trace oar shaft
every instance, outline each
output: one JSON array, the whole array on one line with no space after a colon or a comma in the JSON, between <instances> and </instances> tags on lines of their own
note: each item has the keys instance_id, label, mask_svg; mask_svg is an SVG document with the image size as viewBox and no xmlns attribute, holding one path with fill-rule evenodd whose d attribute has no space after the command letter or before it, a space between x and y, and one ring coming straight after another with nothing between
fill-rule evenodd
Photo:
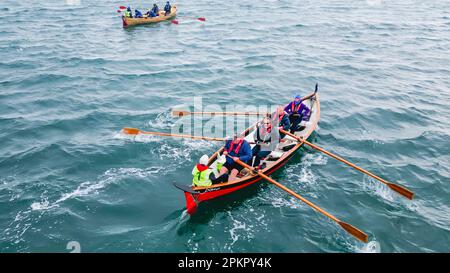
<instances>
[{"instance_id":1,"label":"oar shaft","mask_svg":"<svg viewBox=\"0 0 450 273\"><path fill-rule=\"evenodd\" d=\"M184 134L175 134L158 132L142 131L138 129L134 128L124 128L122 131L127 134L135 135L140 134L153 135L160 136L164 136L182 138L186 138L199 140L218 141L223 141L226 139L220 138L208 137L200 136L196 136Z\"/></svg>"},{"instance_id":2,"label":"oar shaft","mask_svg":"<svg viewBox=\"0 0 450 273\"><path fill-rule=\"evenodd\" d=\"M224 141L224 139L222 138L205 137L201 136L197 136L181 134L160 133L156 132L140 132L143 134L147 134L161 136L165 136L181 138L186 138L198 140L218 141Z\"/></svg>"},{"instance_id":3,"label":"oar shaft","mask_svg":"<svg viewBox=\"0 0 450 273\"><path fill-rule=\"evenodd\" d=\"M322 148L310 142L291 133L284 130L279 131L290 136L303 143L341 162L346 164L363 173L377 180L386 185L395 191L409 199L413 198L414 193L406 188L387 181L380 177L348 161L341 157L329 152Z\"/></svg>"},{"instance_id":4,"label":"oar shaft","mask_svg":"<svg viewBox=\"0 0 450 273\"><path fill-rule=\"evenodd\" d=\"M172 110L172 115L176 117L181 117L187 115L212 115L210 116L217 115L232 115L236 116L240 115L245 116L262 116L267 115L267 113L249 112L198 112L182 111L174 110L173 112Z\"/></svg>"}]
</instances>

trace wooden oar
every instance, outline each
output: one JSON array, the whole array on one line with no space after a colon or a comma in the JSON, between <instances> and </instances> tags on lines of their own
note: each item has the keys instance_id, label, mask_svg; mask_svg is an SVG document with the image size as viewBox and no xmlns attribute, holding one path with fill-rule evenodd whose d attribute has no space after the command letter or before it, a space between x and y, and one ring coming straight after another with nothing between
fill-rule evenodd
<instances>
[{"instance_id":1,"label":"wooden oar","mask_svg":"<svg viewBox=\"0 0 450 273\"><path fill-rule=\"evenodd\" d=\"M188 115L233 115L238 116L236 115L253 116L263 116L268 114L268 113L248 112L194 112L179 110L173 110L172 112L172 116L177 117L182 117Z\"/></svg>"},{"instance_id":2,"label":"wooden oar","mask_svg":"<svg viewBox=\"0 0 450 273\"><path fill-rule=\"evenodd\" d=\"M415 193L404 187L387 181L375 175L368 171L363 169L348 161L336 155L331 153L316 145L311 143L304 139L297 136L286 131L281 129L280 132L281 132L294 138L300 142L301 142L325 154L338 160L339 161L344 163L365 174L366 174L375 179L386 185L393 190L403 196L411 200L413 199L414 194Z\"/></svg>"},{"instance_id":3,"label":"wooden oar","mask_svg":"<svg viewBox=\"0 0 450 273\"><path fill-rule=\"evenodd\" d=\"M136 128L123 128L122 131L123 133L131 135L145 134L149 135L164 136L194 139L198 140L219 141L223 141L226 139L222 138L207 137L199 136L195 136L183 134L174 134L168 133L154 132L142 131Z\"/></svg>"},{"instance_id":4,"label":"wooden oar","mask_svg":"<svg viewBox=\"0 0 450 273\"><path fill-rule=\"evenodd\" d=\"M159 136L175 137L180 138L185 138L197 140L216 141L225 141L228 139L222 138L207 137L201 136L197 136L182 134L175 134L167 133L155 132L143 131L136 128L131 128L127 127L122 129L122 132L129 135L134 135L143 134ZM255 144L255 142L247 142L250 144Z\"/></svg>"},{"instance_id":5,"label":"wooden oar","mask_svg":"<svg viewBox=\"0 0 450 273\"><path fill-rule=\"evenodd\" d=\"M324 215L331 219L337 223L345 230L353 236L359 240L366 243L368 242L368 235L363 232L355 227L347 223L342 221L337 218L311 202L298 194L294 192L290 189L279 183L270 177L266 175L260 170L256 172L254 168L241 161L239 159L234 161L243 167L246 168L256 174L290 194L297 198Z\"/></svg>"}]
</instances>

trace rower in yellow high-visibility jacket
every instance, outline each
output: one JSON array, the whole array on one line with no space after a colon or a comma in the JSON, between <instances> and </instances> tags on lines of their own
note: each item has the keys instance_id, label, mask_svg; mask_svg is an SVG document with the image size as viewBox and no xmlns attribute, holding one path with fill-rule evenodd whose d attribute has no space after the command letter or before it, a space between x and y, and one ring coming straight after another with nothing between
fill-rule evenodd
<instances>
[{"instance_id":1,"label":"rower in yellow high-visibility jacket","mask_svg":"<svg viewBox=\"0 0 450 273\"><path fill-rule=\"evenodd\" d=\"M228 181L228 174L225 174L220 176L216 178L214 171L210 168L208 166L209 157L207 155L203 155L200 159L198 164L194 167L192 173L193 177L192 184L195 186L200 186L198 187L206 186L210 186L214 184L220 183Z\"/></svg>"}]
</instances>

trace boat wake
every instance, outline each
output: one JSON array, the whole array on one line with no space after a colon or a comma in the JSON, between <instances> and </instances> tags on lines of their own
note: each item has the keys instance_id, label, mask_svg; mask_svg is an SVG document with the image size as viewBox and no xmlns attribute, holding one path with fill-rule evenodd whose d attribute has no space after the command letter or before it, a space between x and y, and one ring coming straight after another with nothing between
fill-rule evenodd
<instances>
[{"instance_id":1,"label":"boat wake","mask_svg":"<svg viewBox=\"0 0 450 273\"><path fill-rule=\"evenodd\" d=\"M69 199L86 196L93 194L97 194L101 189L105 188L109 185L116 182L121 180L127 177L134 177L143 178L151 176L155 174L160 174L163 169L162 167L150 167L145 169L133 168L115 168L107 170L99 179L98 181L94 182L87 181L80 184L74 191L64 194L58 199L52 203L50 203L47 197L43 197L43 200L39 202L35 202L31 204L31 210L46 210L54 208L59 206L59 204Z\"/></svg>"}]
</instances>

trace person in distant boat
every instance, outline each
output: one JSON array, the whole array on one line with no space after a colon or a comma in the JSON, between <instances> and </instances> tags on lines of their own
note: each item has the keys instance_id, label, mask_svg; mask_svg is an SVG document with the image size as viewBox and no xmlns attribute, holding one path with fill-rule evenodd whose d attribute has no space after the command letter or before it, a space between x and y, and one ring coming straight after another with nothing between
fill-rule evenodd
<instances>
[{"instance_id":1,"label":"person in distant boat","mask_svg":"<svg viewBox=\"0 0 450 273\"><path fill-rule=\"evenodd\" d=\"M244 168L236 162L234 162L238 159L246 164L252 157L252 152L250 144L245 140L243 136L234 135L233 139L228 139L225 144L223 153L226 157L226 161L222 167L220 171L220 175L225 173L229 173L229 180L227 181L232 181L236 179L237 174Z\"/></svg>"},{"instance_id":2,"label":"person in distant boat","mask_svg":"<svg viewBox=\"0 0 450 273\"><path fill-rule=\"evenodd\" d=\"M290 123L289 116L285 111L283 106L279 106L276 111L272 118L274 119L278 119L278 130L282 130L281 129L286 131L290 129ZM280 139L282 139L286 136L284 134L280 133Z\"/></svg>"},{"instance_id":3,"label":"person in distant boat","mask_svg":"<svg viewBox=\"0 0 450 273\"><path fill-rule=\"evenodd\" d=\"M304 129L304 128L305 127L300 124L304 121L308 121L310 117L310 110L302 101L301 95L297 95L293 101L286 105L287 106L283 109L289 116L289 120L291 124L290 128L290 132L293 133L296 131L300 131Z\"/></svg>"},{"instance_id":4,"label":"person in distant boat","mask_svg":"<svg viewBox=\"0 0 450 273\"><path fill-rule=\"evenodd\" d=\"M153 8L151 10L157 17L159 14L159 8L156 3L154 3Z\"/></svg>"},{"instance_id":5,"label":"person in distant boat","mask_svg":"<svg viewBox=\"0 0 450 273\"><path fill-rule=\"evenodd\" d=\"M226 173L223 174L216 178L216 177L213 170L208 167L208 164L209 158L207 155L203 155L200 159L198 164L193 168L192 173L193 177L192 184L195 186L203 187L204 186L210 186L214 184L226 182L228 181L228 174Z\"/></svg>"},{"instance_id":6,"label":"person in distant boat","mask_svg":"<svg viewBox=\"0 0 450 273\"><path fill-rule=\"evenodd\" d=\"M135 18L143 18L143 16L141 12L137 9L135 9Z\"/></svg>"},{"instance_id":7,"label":"person in distant boat","mask_svg":"<svg viewBox=\"0 0 450 273\"><path fill-rule=\"evenodd\" d=\"M127 18L133 18L131 8L128 6L124 13L124 16Z\"/></svg>"},{"instance_id":8,"label":"person in distant boat","mask_svg":"<svg viewBox=\"0 0 450 273\"><path fill-rule=\"evenodd\" d=\"M150 10L146 13L147 17L153 18L159 16L156 14L151 10Z\"/></svg>"},{"instance_id":9,"label":"person in distant boat","mask_svg":"<svg viewBox=\"0 0 450 273\"><path fill-rule=\"evenodd\" d=\"M165 6L164 8L165 14L166 16L171 13L171 6L169 2L170 1L167 1Z\"/></svg>"},{"instance_id":10,"label":"person in distant boat","mask_svg":"<svg viewBox=\"0 0 450 273\"><path fill-rule=\"evenodd\" d=\"M262 159L270 154L273 148L271 144L272 132L272 121L270 116L266 116L261 122L257 124L255 129L254 136L255 145L252 150L252 155L253 159L252 166L257 167L261 169L265 167L259 166Z\"/></svg>"}]
</instances>

